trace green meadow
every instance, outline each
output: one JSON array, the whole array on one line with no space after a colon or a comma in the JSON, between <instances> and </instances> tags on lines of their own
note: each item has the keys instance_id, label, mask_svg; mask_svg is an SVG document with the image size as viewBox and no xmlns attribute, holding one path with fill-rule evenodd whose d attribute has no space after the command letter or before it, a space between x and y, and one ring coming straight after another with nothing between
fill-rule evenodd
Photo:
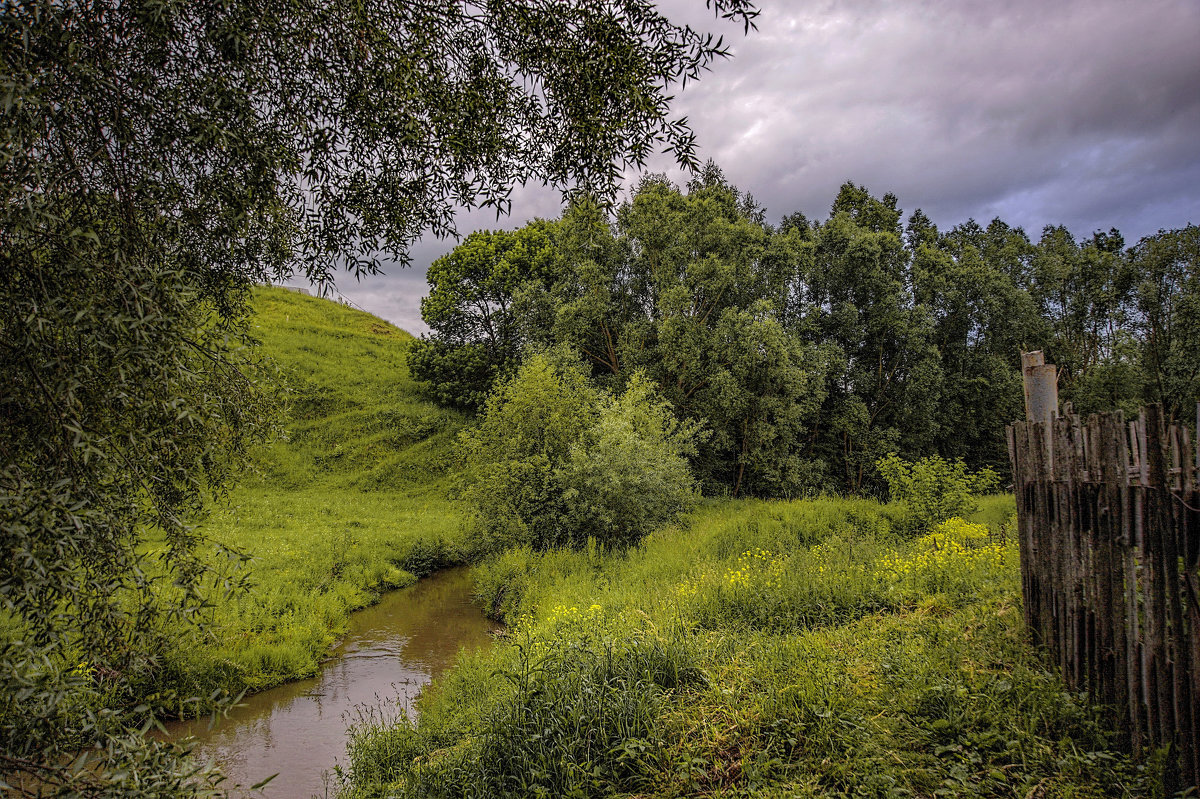
<instances>
[{"instance_id":1,"label":"green meadow","mask_svg":"<svg viewBox=\"0 0 1200 799\"><path fill-rule=\"evenodd\" d=\"M477 596L484 606L508 623L507 644L467 657L419 700L419 723L363 724L354 732L345 792L354 797L696 796L837 797L943 796L1090 797L1144 795L1148 776L1115 751L1113 736L1092 708L1044 669L1023 638L1016 545L1011 536L1012 496L985 497L970 521L956 519L913 541L893 535L900 509L866 500L739 501L707 504L679 526L659 531L628 554L510 551L477 566Z\"/></svg>"}]
</instances>

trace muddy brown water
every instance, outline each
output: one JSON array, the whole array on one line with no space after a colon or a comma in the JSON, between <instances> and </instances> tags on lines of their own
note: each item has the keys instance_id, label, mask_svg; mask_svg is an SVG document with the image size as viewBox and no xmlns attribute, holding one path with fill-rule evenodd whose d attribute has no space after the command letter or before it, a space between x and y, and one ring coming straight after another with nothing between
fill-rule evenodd
<instances>
[{"instance_id":1,"label":"muddy brown water","mask_svg":"<svg viewBox=\"0 0 1200 799\"><path fill-rule=\"evenodd\" d=\"M497 628L470 602L471 576L465 567L437 573L408 588L390 592L377 604L351 614L347 634L317 677L286 684L249 696L214 727L207 719L169 725L169 732L177 738L196 737L196 753L205 760L218 762L231 782L247 787L278 773L266 787L251 795L273 799L293 799L334 794L333 781L327 776L337 761L344 765L348 726L364 707L408 707L422 687L452 664L461 648L487 646ZM250 795L241 789L233 795Z\"/></svg>"}]
</instances>

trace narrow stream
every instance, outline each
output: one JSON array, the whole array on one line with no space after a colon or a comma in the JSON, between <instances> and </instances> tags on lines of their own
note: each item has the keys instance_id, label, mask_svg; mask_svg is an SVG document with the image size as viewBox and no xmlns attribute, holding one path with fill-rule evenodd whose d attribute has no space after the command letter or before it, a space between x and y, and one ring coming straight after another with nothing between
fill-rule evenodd
<instances>
[{"instance_id":1,"label":"narrow stream","mask_svg":"<svg viewBox=\"0 0 1200 799\"><path fill-rule=\"evenodd\" d=\"M248 697L213 729L207 718L168 726L175 736L196 736L199 756L218 762L233 783L250 786L275 773L279 774L261 792L268 799L296 799L327 795L323 772L331 771L335 761L345 762L346 727L357 715L356 706L408 705L424 685L452 664L460 648L486 646L495 627L470 601L471 577L465 567L435 574L406 589L390 592L377 604L352 614L346 637L317 677L286 684Z\"/></svg>"}]
</instances>

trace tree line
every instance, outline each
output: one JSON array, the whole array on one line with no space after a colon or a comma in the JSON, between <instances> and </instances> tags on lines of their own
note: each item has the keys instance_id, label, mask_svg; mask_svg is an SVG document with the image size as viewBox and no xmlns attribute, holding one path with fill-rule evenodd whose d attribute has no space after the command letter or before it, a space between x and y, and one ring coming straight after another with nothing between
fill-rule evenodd
<instances>
[{"instance_id":1,"label":"tree line","mask_svg":"<svg viewBox=\"0 0 1200 799\"><path fill-rule=\"evenodd\" d=\"M1019 352L1041 348L1060 369L1060 395L1083 414L1159 401L1171 419L1188 417L1200 393L1200 230L1193 225L1148 236L1129 248L1116 229L1079 240L1063 226L1047 226L1035 243L1025 231L996 219L984 226L972 220L942 231L919 209L905 218L895 195L874 196L853 182L842 185L824 221L793 212L773 226L750 194L736 188L711 161L682 188L660 175L648 175L612 214L586 197L570 202L558 220L536 220L515 231L477 231L430 267L422 314L431 331L410 352L412 371L442 403L480 409L498 380L509 377L535 352L570 350L596 385L618 392L635 374L645 374L679 417L702 431L692 467L707 492L786 497L816 491L875 492L884 485L875 463L893 452L909 460L934 455L1008 473L1002 428L1023 413Z\"/></svg>"}]
</instances>

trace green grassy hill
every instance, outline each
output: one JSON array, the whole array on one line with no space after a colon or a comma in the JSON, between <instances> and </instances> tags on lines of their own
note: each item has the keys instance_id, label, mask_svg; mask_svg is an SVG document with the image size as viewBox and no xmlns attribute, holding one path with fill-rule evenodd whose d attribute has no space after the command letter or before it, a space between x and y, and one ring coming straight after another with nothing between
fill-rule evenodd
<instances>
[{"instance_id":1,"label":"green grassy hill","mask_svg":"<svg viewBox=\"0 0 1200 799\"><path fill-rule=\"evenodd\" d=\"M286 439L277 443L263 460L262 482L295 490L312 485L368 491L399 491L409 494L438 494L446 471L449 446L463 422L461 415L420 398L405 363L413 336L373 316L330 301L274 288L256 291L254 332L262 341L262 352L280 366L288 389L289 407Z\"/></svg>"},{"instance_id":2,"label":"green grassy hill","mask_svg":"<svg viewBox=\"0 0 1200 799\"><path fill-rule=\"evenodd\" d=\"M253 468L200 529L210 541L251 556L244 568L213 549L213 560L232 580L248 573L251 591L215 601L213 633L200 640L185 637L169 656L168 679L205 692L219 686L256 689L311 673L345 626L347 611L368 604L381 590L406 585L437 566L464 561L460 517L446 496L451 445L465 418L421 398L407 371L406 355L413 336L377 318L334 302L274 287L255 290L253 327L263 354L278 367L285 405L280 438L256 453Z\"/></svg>"}]
</instances>

